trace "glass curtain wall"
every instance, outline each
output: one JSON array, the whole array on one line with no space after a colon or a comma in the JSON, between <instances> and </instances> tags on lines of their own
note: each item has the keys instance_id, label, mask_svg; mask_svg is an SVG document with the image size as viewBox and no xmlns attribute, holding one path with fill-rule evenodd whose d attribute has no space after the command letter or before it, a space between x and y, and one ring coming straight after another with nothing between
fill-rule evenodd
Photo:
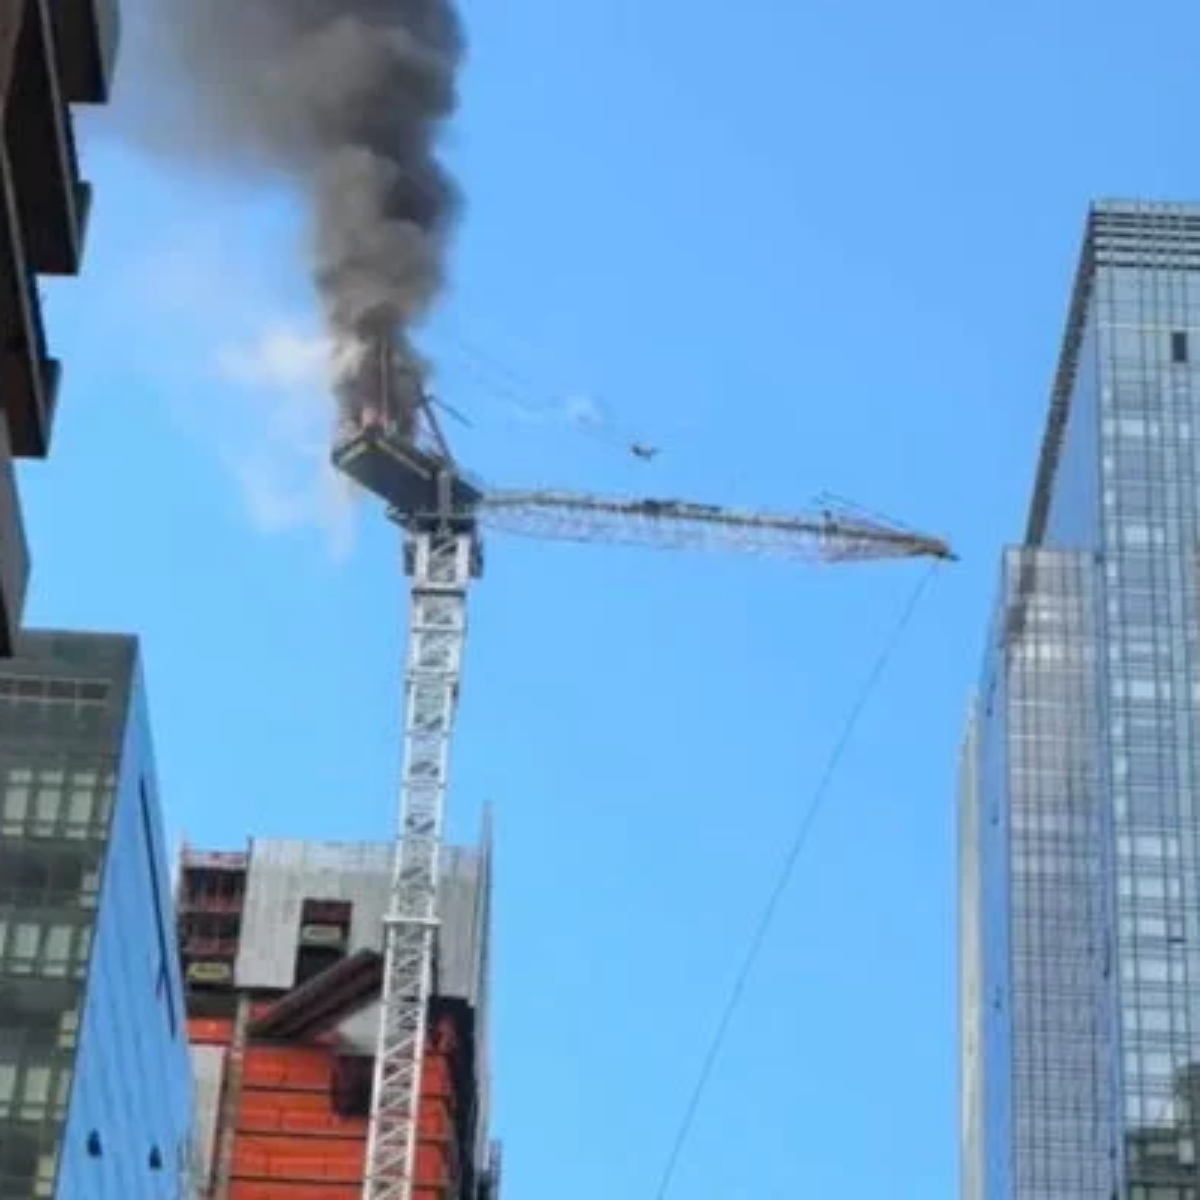
<instances>
[{"instance_id":1,"label":"glass curtain wall","mask_svg":"<svg viewBox=\"0 0 1200 1200\"><path fill-rule=\"evenodd\" d=\"M964 964L963 1024L975 1028L969 1076L976 1106L963 1128L964 1176L986 1200L1087 1196L1103 1200L1200 1200L1200 782L1197 744L1200 710L1200 562L1200 206L1106 202L1092 208L1072 298L1024 547L1006 554L997 621L972 722L970 787L963 787L963 954L977 966L973 982Z\"/></svg>"}]
</instances>

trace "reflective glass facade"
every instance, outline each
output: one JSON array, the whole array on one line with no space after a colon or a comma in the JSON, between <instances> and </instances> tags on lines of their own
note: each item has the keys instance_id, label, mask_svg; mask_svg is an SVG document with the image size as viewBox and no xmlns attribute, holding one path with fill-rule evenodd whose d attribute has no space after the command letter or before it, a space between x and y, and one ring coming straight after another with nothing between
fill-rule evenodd
<instances>
[{"instance_id":1,"label":"reflective glass facade","mask_svg":"<svg viewBox=\"0 0 1200 1200\"><path fill-rule=\"evenodd\" d=\"M0 1200L50 1196L81 1200L132 1200L186 1195L192 1084L181 1004L182 989L173 942L168 870L155 785L154 768L135 640L120 636L40 632L22 635L16 658L0 664Z\"/></svg>"},{"instance_id":2,"label":"reflective glass facade","mask_svg":"<svg viewBox=\"0 0 1200 1200\"><path fill-rule=\"evenodd\" d=\"M1089 218L1024 548L1008 551L979 697L974 703L961 771L963 1198L1200 1200L1197 1144L1200 1121L1200 796L1197 548L1200 538L1200 207L1111 203L1095 206Z\"/></svg>"}]
</instances>

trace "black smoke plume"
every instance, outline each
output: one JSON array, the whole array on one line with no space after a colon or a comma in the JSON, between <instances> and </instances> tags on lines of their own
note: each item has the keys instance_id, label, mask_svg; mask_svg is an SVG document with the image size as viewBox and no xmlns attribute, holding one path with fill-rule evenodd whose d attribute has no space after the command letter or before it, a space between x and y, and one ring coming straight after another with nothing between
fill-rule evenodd
<instances>
[{"instance_id":1,"label":"black smoke plume","mask_svg":"<svg viewBox=\"0 0 1200 1200\"><path fill-rule=\"evenodd\" d=\"M456 108L456 78L464 49L463 31L451 0L146 0L154 6L153 70L172 91L173 129L160 123L156 143L223 170L264 169L299 184L311 207L313 276L335 351L339 416L354 422L365 407L378 404L382 374L388 374L390 394L410 397L421 367L404 333L428 308L443 283L447 238L458 208L459 194L436 156L439 129Z\"/></svg>"}]
</instances>

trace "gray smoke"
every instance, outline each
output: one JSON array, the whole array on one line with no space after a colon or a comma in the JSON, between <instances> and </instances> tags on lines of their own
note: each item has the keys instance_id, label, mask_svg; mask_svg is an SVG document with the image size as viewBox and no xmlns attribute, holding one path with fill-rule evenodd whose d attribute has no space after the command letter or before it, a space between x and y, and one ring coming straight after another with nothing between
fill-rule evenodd
<instances>
[{"instance_id":1,"label":"gray smoke","mask_svg":"<svg viewBox=\"0 0 1200 1200\"><path fill-rule=\"evenodd\" d=\"M412 377L421 369L404 333L427 309L443 283L447 237L459 204L456 189L435 155L438 130L456 107L456 77L464 49L463 32L451 0L157 0L154 39L162 45L154 68L172 89L174 120L154 140L225 170L264 169L298 183L311 204L313 277L341 366L337 388L341 418L352 420L379 397L382 370L392 375L393 395L412 394Z\"/></svg>"}]
</instances>

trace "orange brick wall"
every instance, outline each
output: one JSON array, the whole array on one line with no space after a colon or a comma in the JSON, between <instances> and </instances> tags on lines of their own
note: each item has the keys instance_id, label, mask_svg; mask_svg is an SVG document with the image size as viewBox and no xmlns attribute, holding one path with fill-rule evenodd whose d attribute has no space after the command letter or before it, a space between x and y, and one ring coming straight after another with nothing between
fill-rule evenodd
<instances>
[{"instance_id":1,"label":"orange brick wall","mask_svg":"<svg viewBox=\"0 0 1200 1200\"><path fill-rule=\"evenodd\" d=\"M359 1200L363 1177L367 1131L366 1120L340 1117L333 1109L330 1097L335 1053L328 1045L283 1046L250 1044L245 1050L228 1200ZM423 1074L415 1200L458 1200L453 1194L456 1096L452 1068L456 1045L452 1023L439 1021L431 1031ZM232 1021L194 1018L189 1021L189 1037L194 1044L228 1045L232 1036Z\"/></svg>"}]
</instances>

